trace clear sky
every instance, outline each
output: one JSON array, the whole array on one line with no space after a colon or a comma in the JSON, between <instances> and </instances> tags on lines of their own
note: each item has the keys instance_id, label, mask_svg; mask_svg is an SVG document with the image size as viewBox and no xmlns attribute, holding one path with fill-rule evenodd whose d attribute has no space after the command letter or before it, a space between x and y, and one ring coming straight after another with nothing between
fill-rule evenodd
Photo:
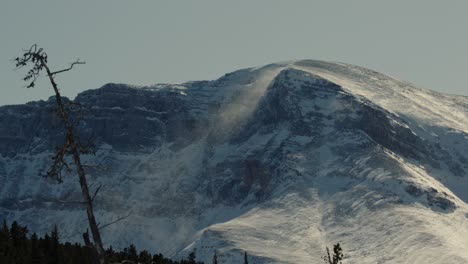
<instances>
[{"instance_id":1,"label":"clear sky","mask_svg":"<svg viewBox=\"0 0 468 264\"><path fill-rule=\"evenodd\" d=\"M36 42L48 52L50 65L56 69L62 68L79 57L88 63L60 76L58 80L64 94L71 97L84 90L98 87L109 82L117 82L141 85L164 82L175 83L193 80L214 79L230 71L274 62L297 59L317 59L350 63L370 68L413 83L419 86L447 93L468 95L467 73L468 69L468 1L412 0L379 1L375 0L332 1L298 0L169 0L165 1L151 0L81 0L77 1L57 0L0 0L0 105L22 103L32 100L45 99L53 93L45 80L38 82L35 88L27 90L21 78L25 71L15 71L12 59L21 54L22 49Z\"/></svg>"}]
</instances>

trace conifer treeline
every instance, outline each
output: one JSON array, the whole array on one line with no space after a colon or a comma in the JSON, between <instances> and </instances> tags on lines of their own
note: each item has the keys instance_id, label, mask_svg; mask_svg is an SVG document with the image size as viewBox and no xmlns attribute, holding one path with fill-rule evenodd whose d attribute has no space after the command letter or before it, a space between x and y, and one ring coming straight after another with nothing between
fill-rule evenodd
<instances>
[{"instance_id":1,"label":"conifer treeline","mask_svg":"<svg viewBox=\"0 0 468 264\"><path fill-rule=\"evenodd\" d=\"M59 231L55 225L53 230L42 237L38 237L35 232L29 237L27 227L19 225L15 220L9 228L6 221L4 220L0 230L0 264L81 264L92 263L92 251L94 250L77 243L61 243L59 239ZM106 258L109 263L130 263L153 264L203 264L203 262L196 261L196 256L194 252L190 253L186 260L175 261L165 257L161 254L152 254L145 250L139 252L133 244L128 247L120 251L116 251L111 247L106 250ZM339 243L334 245L332 255L327 246L326 253L322 258L326 264L340 264L343 259L343 252ZM215 250L213 257L212 264L218 264L218 256ZM244 252L244 264L249 264L247 252Z\"/></svg>"},{"instance_id":2,"label":"conifer treeline","mask_svg":"<svg viewBox=\"0 0 468 264\"><path fill-rule=\"evenodd\" d=\"M92 250L77 243L61 243L59 240L59 233L56 225L51 232L39 238L35 232L29 237L27 227L19 225L15 220L9 228L6 221L4 220L0 232L0 264L82 264L91 263L91 258ZM152 254L145 250L138 252L134 244L120 251L114 251L111 246L106 252L108 263L120 263L124 261L129 261L125 263L160 264L203 264L200 262L196 262L194 253L190 253L188 260L174 261L165 257L161 254Z\"/></svg>"}]
</instances>

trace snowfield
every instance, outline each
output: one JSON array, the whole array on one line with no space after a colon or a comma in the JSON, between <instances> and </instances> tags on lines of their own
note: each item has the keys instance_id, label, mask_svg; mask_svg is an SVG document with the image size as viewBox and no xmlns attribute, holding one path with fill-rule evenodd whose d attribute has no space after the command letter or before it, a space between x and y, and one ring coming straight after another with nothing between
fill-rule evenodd
<instances>
[{"instance_id":1,"label":"snowfield","mask_svg":"<svg viewBox=\"0 0 468 264\"><path fill-rule=\"evenodd\" d=\"M125 219L102 230L105 244L121 248L133 243L139 248L181 259L196 250L197 259L210 263L216 249L220 263L242 263L245 250L250 255L250 263L320 263L326 247L340 242L344 250L345 263L468 263L468 97L442 94L424 89L371 70L347 64L308 60L269 64L229 73L216 80L139 87L122 84L108 84L98 89L85 91L74 98L88 109L79 130L83 139L92 134L96 135L97 155L85 157L92 191L99 185L103 186L96 203L96 216L101 225L128 215ZM0 218L20 221L34 231L44 233L57 223L63 240L80 241L87 224L84 211L79 204L80 193L76 175L67 175L61 185L39 175L47 170L53 150L63 137L51 111L55 101L49 100L0 108Z\"/></svg>"}]
</instances>

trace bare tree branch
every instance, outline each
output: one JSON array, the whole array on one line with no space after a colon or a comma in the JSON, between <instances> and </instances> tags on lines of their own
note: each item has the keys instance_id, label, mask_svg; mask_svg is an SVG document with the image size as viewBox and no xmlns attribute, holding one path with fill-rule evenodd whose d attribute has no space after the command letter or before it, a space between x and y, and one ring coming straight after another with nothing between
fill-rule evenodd
<instances>
[{"instance_id":1,"label":"bare tree branch","mask_svg":"<svg viewBox=\"0 0 468 264\"><path fill-rule=\"evenodd\" d=\"M121 217L109 223L105 224L104 225L99 227L99 230L103 230L102 229L116 223L125 219L129 217L132 213L131 211L128 215Z\"/></svg>"},{"instance_id":2,"label":"bare tree branch","mask_svg":"<svg viewBox=\"0 0 468 264\"><path fill-rule=\"evenodd\" d=\"M51 72L51 75L54 75L68 71L69 71L75 66L73 65L82 64L86 64L86 62L82 61L79 60L81 59L77 59L76 61L70 64L69 68L64 69L53 72Z\"/></svg>"},{"instance_id":3,"label":"bare tree branch","mask_svg":"<svg viewBox=\"0 0 468 264\"><path fill-rule=\"evenodd\" d=\"M99 185L96 189L93 196L92 195L91 201L93 202L96 197L102 186L103 185Z\"/></svg>"}]
</instances>

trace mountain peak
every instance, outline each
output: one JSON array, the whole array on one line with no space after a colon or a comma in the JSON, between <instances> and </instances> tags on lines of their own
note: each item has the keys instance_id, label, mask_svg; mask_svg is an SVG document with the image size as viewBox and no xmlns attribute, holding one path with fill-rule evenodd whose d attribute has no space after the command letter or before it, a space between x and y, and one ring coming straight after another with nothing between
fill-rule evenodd
<instances>
[{"instance_id":1,"label":"mountain peak","mask_svg":"<svg viewBox=\"0 0 468 264\"><path fill-rule=\"evenodd\" d=\"M181 257L196 249L199 260L210 261L215 248L225 263L237 263L246 249L255 263L307 263L319 261L324 245L339 242L346 249L348 260L363 263L416 261L446 264L449 257L463 263L468 261L468 254L465 248L468 226L465 216L467 212L468 165L467 98L440 94L422 89L371 70L347 64L310 60L301 60L239 70L214 80L138 87L122 84L108 84L98 89L85 91L75 98L86 110L79 128L81 138L95 134L97 150L96 157L85 157L85 163L93 165L87 172L90 183L103 186L96 204L100 222L110 222L132 211L129 217L102 231L105 242L121 248L128 241L133 241L138 248L161 251L166 255ZM74 175L68 175L60 186L34 176L47 169L55 146L64 138L54 119L51 102L0 107L0 157L0 218L20 221L37 233L49 232L49 222L68 227L62 230L63 237L79 242L85 226L82 208L76 204L63 202L81 195ZM455 237L459 243L446 243Z\"/></svg>"}]
</instances>

